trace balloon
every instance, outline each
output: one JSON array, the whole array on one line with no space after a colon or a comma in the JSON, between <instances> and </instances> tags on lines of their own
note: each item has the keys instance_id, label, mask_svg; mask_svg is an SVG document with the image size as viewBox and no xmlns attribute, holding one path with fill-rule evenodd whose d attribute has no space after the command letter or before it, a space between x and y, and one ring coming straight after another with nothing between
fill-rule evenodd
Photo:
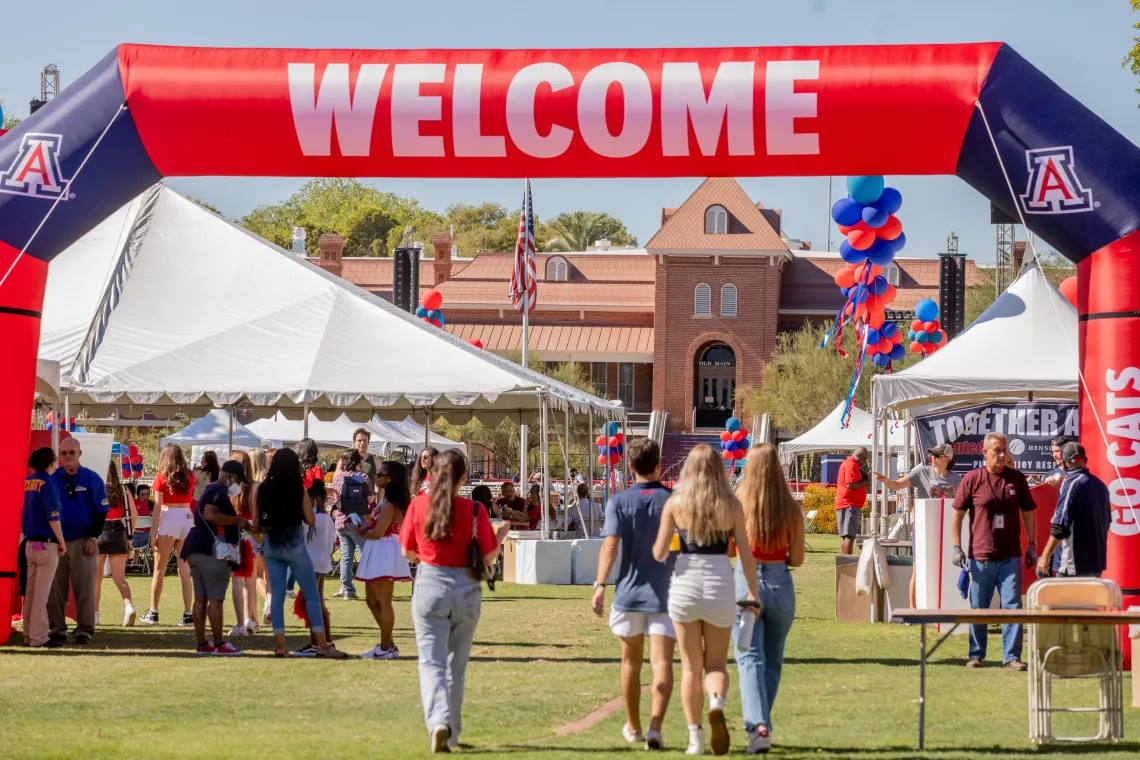
<instances>
[{"instance_id":1,"label":"balloon","mask_svg":"<svg viewBox=\"0 0 1140 760\"><path fill-rule=\"evenodd\" d=\"M869 227L877 229L887 222L890 215L884 210L879 209L874 206L865 206L862 211L862 219Z\"/></svg>"},{"instance_id":2,"label":"balloon","mask_svg":"<svg viewBox=\"0 0 1140 760\"><path fill-rule=\"evenodd\" d=\"M619 445L620 444L624 443L624 437L623 433L619 432L614 435Z\"/></svg>"},{"instance_id":3,"label":"balloon","mask_svg":"<svg viewBox=\"0 0 1140 760\"><path fill-rule=\"evenodd\" d=\"M929 334L934 332L937 328L936 322L930 321L925 321L923 327L923 331Z\"/></svg>"},{"instance_id":4,"label":"balloon","mask_svg":"<svg viewBox=\"0 0 1140 760\"><path fill-rule=\"evenodd\" d=\"M1061 294L1075 307L1077 306L1078 292L1077 287L1078 281L1076 276L1071 276L1062 281L1058 288Z\"/></svg>"},{"instance_id":5,"label":"balloon","mask_svg":"<svg viewBox=\"0 0 1140 760\"><path fill-rule=\"evenodd\" d=\"M415 311L415 316L421 318L428 317L429 311L422 306L418 306Z\"/></svg>"},{"instance_id":6,"label":"balloon","mask_svg":"<svg viewBox=\"0 0 1140 760\"><path fill-rule=\"evenodd\" d=\"M926 354L932 354L938 348L936 344L929 342L922 344L922 351Z\"/></svg>"},{"instance_id":7,"label":"balloon","mask_svg":"<svg viewBox=\"0 0 1140 760\"><path fill-rule=\"evenodd\" d=\"M885 312L882 310L874 310L868 312L866 320L867 324L871 327L878 329L885 323L886 319Z\"/></svg>"},{"instance_id":8,"label":"balloon","mask_svg":"<svg viewBox=\"0 0 1140 760\"><path fill-rule=\"evenodd\" d=\"M620 442L617 446L616 451L619 456L624 454L624 444Z\"/></svg>"},{"instance_id":9,"label":"balloon","mask_svg":"<svg viewBox=\"0 0 1140 760\"><path fill-rule=\"evenodd\" d=\"M732 460L733 456L733 452L726 449L722 449L722 458L725 460Z\"/></svg>"},{"instance_id":10,"label":"balloon","mask_svg":"<svg viewBox=\"0 0 1140 760\"><path fill-rule=\"evenodd\" d=\"M891 242L877 239L873 245L865 251L865 256L868 261L877 266L884 267L891 263L895 255L895 251Z\"/></svg>"},{"instance_id":11,"label":"balloon","mask_svg":"<svg viewBox=\"0 0 1140 760\"><path fill-rule=\"evenodd\" d=\"M616 436L611 436L608 440L608 445L612 448L616 448L618 441Z\"/></svg>"},{"instance_id":12,"label":"balloon","mask_svg":"<svg viewBox=\"0 0 1140 760\"><path fill-rule=\"evenodd\" d=\"M873 295L880 296L884 294L889 286L889 284L885 278L881 276L877 276L869 283L868 288Z\"/></svg>"},{"instance_id":13,"label":"balloon","mask_svg":"<svg viewBox=\"0 0 1140 760\"><path fill-rule=\"evenodd\" d=\"M731 441L737 443L737 444L746 437L746 432L742 429L738 429L732 433L731 437Z\"/></svg>"},{"instance_id":14,"label":"balloon","mask_svg":"<svg viewBox=\"0 0 1140 760\"><path fill-rule=\"evenodd\" d=\"M599 435L595 440L596 445L599 447L604 447L606 444L606 435Z\"/></svg>"},{"instance_id":15,"label":"balloon","mask_svg":"<svg viewBox=\"0 0 1140 760\"><path fill-rule=\"evenodd\" d=\"M872 362L877 366L881 367L885 367L889 360L888 356L881 354L877 354L871 357Z\"/></svg>"},{"instance_id":16,"label":"balloon","mask_svg":"<svg viewBox=\"0 0 1140 760\"><path fill-rule=\"evenodd\" d=\"M867 344L877 344L882 337L878 329L868 327L867 331L866 340Z\"/></svg>"},{"instance_id":17,"label":"balloon","mask_svg":"<svg viewBox=\"0 0 1140 760\"><path fill-rule=\"evenodd\" d=\"M892 284L888 284L887 289L881 297L884 304L891 304L897 297L897 288Z\"/></svg>"},{"instance_id":18,"label":"balloon","mask_svg":"<svg viewBox=\"0 0 1140 760\"><path fill-rule=\"evenodd\" d=\"M922 299L915 305L915 314L918 320L925 322L936 320L938 317L938 306L932 299Z\"/></svg>"},{"instance_id":19,"label":"balloon","mask_svg":"<svg viewBox=\"0 0 1140 760\"><path fill-rule=\"evenodd\" d=\"M726 430L720 433L720 440L723 442L731 440L732 434L730 431Z\"/></svg>"},{"instance_id":20,"label":"balloon","mask_svg":"<svg viewBox=\"0 0 1140 760\"><path fill-rule=\"evenodd\" d=\"M855 276L856 282L863 282L866 275L867 277L867 270L868 268L866 264L860 264L855 269ZM883 266L876 265L872 263L869 268L869 278L871 279L882 274L884 270Z\"/></svg>"},{"instance_id":21,"label":"balloon","mask_svg":"<svg viewBox=\"0 0 1140 760\"><path fill-rule=\"evenodd\" d=\"M858 223L861 219L861 215L862 209L859 203L855 202L852 198L841 198L833 204L831 211L832 218L837 224L847 226L852 226Z\"/></svg>"},{"instance_id":22,"label":"balloon","mask_svg":"<svg viewBox=\"0 0 1140 760\"><path fill-rule=\"evenodd\" d=\"M428 310L438 310L442 305L443 299L442 294L437 290L433 289L425 292L421 297L421 303L424 308Z\"/></svg>"},{"instance_id":23,"label":"balloon","mask_svg":"<svg viewBox=\"0 0 1140 760\"><path fill-rule=\"evenodd\" d=\"M924 325L923 321L917 319L912 322L910 328L911 332L917 332L923 329Z\"/></svg>"},{"instance_id":24,"label":"balloon","mask_svg":"<svg viewBox=\"0 0 1140 760\"><path fill-rule=\"evenodd\" d=\"M738 450L742 450L746 451L750 448L751 442L747 437L738 442Z\"/></svg>"},{"instance_id":25,"label":"balloon","mask_svg":"<svg viewBox=\"0 0 1140 760\"><path fill-rule=\"evenodd\" d=\"M435 327L440 328L443 326L441 321L437 320L426 320L427 322Z\"/></svg>"},{"instance_id":26,"label":"balloon","mask_svg":"<svg viewBox=\"0 0 1140 760\"><path fill-rule=\"evenodd\" d=\"M902 222L896 217L890 214L887 220L875 231L878 237L889 241L894 240L902 233Z\"/></svg>"},{"instance_id":27,"label":"balloon","mask_svg":"<svg viewBox=\"0 0 1140 760\"><path fill-rule=\"evenodd\" d=\"M929 335L924 331L916 331L915 339L917 343L922 344L927 343L929 339Z\"/></svg>"},{"instance_id":28,"label":"balloon","mask_svg":"<svg viewBox=\"0 0 1140 760\"><path fill-rule=\"evenodd\" d=\"M725 442L723 448L728 451L735 451L738 447L738 442L734 440L730 440Z\"/></svg>"},{"instance_id":29,"label":"balloon","mask_svg":"<svg viewBox=\"0 0 1140 760\"><path fill-rule=\"evenodd\" d=\"M130 457L134 458L133 457L139 454L139 450L138 450L137 446L132 444L128 446L127 450Z\"/></svg>"},{"instance_id":30,"label":"balloon","mask_svg":"<svg viewBox=\"0 0 1140 760\"><path fill-rule=\"evenodd\" d=\"M904 248L906 244L906 238L905 233L901 232L896 238L888 241L896 254Z\"/></svg>"},{"instance_id":31,"label":"balloon","mask_svg":"<svg viewBox=\"0 0 1140 760\"><path fill-rule=\"evenodd\" d=\"M849 288L855 286L855 277L854 270L846 266L838 271L835 276L835 283L841 288Z\"/></svg>"},{"instance_id":32,"label":"balloon","mask_svg":"<svg viewBox=\"0 0 1140 760\"><path fill-rule=\"evenodd\" d=\"M879 331L882 337L885 337L891 340L898 332L898 327L896 323L892 321L886 321Z\"/></svg>"},{"instance_id":33,"label":"balloon","mask_svg":"<svg viewBox=\"0 0 1140 760\"><path fill-rule=\"evenodd\" d=\"M615 465L620 463L621 459L620 455L616 453L611 453L609 460L611 465Z\"/></svg>"},{"instance_id":34,"label":"balloon","mask_svg":"<svg viewBox=\"0 0 1140 760\"><path fill-rule=\"evenodd\" d=\"M935 330L930 337L930 342L936 345L940 344L945 340L945 335L943 331L939 330Z\"/></svg>"},{"instance_id":35,"label":"balloon","mask_svg":"<svg viewBox=\"0 0 1140 760\"><path fill-rule=\"evenodd\" d=\"M726 422L726 429L731 432L734 432L741 429L742 425L741 421L735 417L730 417Z\"/></svg>"},{"instance_id":36,"label":"balloon","mask_svg":"<svg viewBox=\"0 0 1140 760\"><path fill-rule=\"evenodd\" d=\"M922 353L922 345L916 341L911 343L910 348L911 353Z\"/></svg>"},{"instance_id":37,"label":"balloon","mask_svg":"<svg viewBox=\"0 0 1140 760\"><path fill-rule=\"evenodd\" d=\"M878 354L878 343L877 342L873 343L869 343L866 345L865 354L868 356L873 356Z\"/></svg>"},{"instance_id":38,"label":"balloon","mask_svg":"<svg viewBox=\"0 0 1140 760\"><path fill-rule=\"evenodd\" d=\"M466 340L468 343L476 348L483 349L484 347L482 343L479 339L471 338Z\"/></svg>"},{"instance_id":39,"label":"balloon","mask_svg":"<svg viewBox=\"0 0 1140 760\"><path fill-rule=\"evenodd\" d=\"M442 311L437 311L437 318L440 327L443 327L446 323L445 317Z\"/></svg>"},{"instance_id":40,"label":"balloon","mask_svg":"<svg viewBox=\"0 0 1140 760\"><path fill-rule=\"evenodd\" d=\"M838 225L837 228L842 235L846 236L856 229L860 229L860 225L863 224L860 217L860 221L856 224L852 225Z\"/></svg>"},{"instance_id":41,"label":"balloon","mask_svg":"<svg viewBox=\"0 0 1140 760\"><path fill-rule=\"evenodd\" d=\"M897 331L892 337L891 340L893 344L897 345L902 343L904 337L901 331Z\"/></svg>"},{"instance_id":42,"label":"balloon","mask_svg":"<svg viewBox=\"0 0 1140 760\"><path fill-rule=\"evenodd\" d=\"M607 464L606 463L606 456L603 454L598 456L598 464L603 465Z\"/></svg>"},{"instance_id":43,"label":"balloon","mask_svg":"<svg viewBox=\"0 0 1140 760\"><path fill-rule=\"evenodd\" d=\"M617 434L620 430L620 426L618 422L612 420L607 423L607 429L608 435L612 436Z\"/></svg>"},{"instance_id":44,"label":"balloon","mask_svg":"<svg viewBox=\"0 0 1140 760\"><path fill-rule=\"evenodd\" d=\"M740 448L732 452L733 460L739 461L743 459L746 455L745 450Z\"/></svg>"},{"instance_id":45,"label":"balloon","mask_svg":"<svg viewBox=\"0 0 1140 760\"><path fill-rule=\"evenodd\" d=\"M865 252L857 250L845 239L841 242L839 250L840 256L845 263L852 264L860 264L867 260L867 256Z\"/></svg>"},{"instance_id":46,"label":"balloon","mask_svg":"<svg viewBox=\"0 0 1140 760\"><path fill-rule=\"evenodd\" d=\"M893 345L889 355L892 361L901 361L905 357L906 351L902 345Z\"/></svg>"},{"instance_id":47,"label":"balloon","mask_svg":"<svg viewBox=\"0 0 1140 760\"><path fill-rule=\"evenodd\" d=\"M911 329L909 330L908 331L908 336L907 336L909 340L914 341L916 338L916 331L912 329Z\"/></svg>"},{"instance_id":48,"label":"balloon","mask_svg":"<svg viewBox=\"0 0 1140 760\"><path fill-rule=\"evenodd\" d=\"M872 230L863 230L856 228L846 236L847 242L855 249L861 251L865 250L871 246L876 240L876 233Z\"/></svg>"},{"instance_id":49,"label":"balloon","mask_svg":"<svg viewBox=\"0 0 1140 760\"><path fill-rule=\"evenodd\" d=\"M859 204L868 205L876 202L881 196L884 190L885 181L883 175L873 175L869 176L851 176L846 178L846 186L851 199Z\"/></svg>"},{"instance_id":50,"label":"balloon","mask_svg":"<svg viewBox=\"0 0 1140 760\"><path fill-rule=\"evenodd\" d=\"M140 454L135 454L130 457L130 464L137 466L143 464L143 458Z\"/></svg>"},{"instance_id":51,"label":"balloon","mask_svg":"<svg viewBox=\"0 0 1140 760\"><path fill-rule=\"evenodd\" d=\"M876 206L885 210L890 214L895 214L900 210L902 203L902 195L900 191L892 187L884 187L878 199L875 203Z\"/></svg>"},{"instance_id":52,"label":"balloon","mask_svg":"<svg viewBox=\"0 0 1140 760\"><path fill-rule=\"evenodd\" d=\"M890 353L893 347L893 343L891 342L889 338L881 338L878 343L878 349L879 353Z\"/></svg>"}]
</instances>

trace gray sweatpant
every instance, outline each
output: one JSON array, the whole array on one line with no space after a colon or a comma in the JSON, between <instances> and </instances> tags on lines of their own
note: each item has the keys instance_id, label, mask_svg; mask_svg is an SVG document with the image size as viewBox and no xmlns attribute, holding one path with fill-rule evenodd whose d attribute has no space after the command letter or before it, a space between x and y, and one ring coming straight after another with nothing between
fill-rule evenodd
<instances>
[{"instance_id":1,"label":"gray sweatpant","mask_svg":"<svg viewBox=\"0 0 1140 760\"><path fill-rule=\"evenodd\" d=\"M419 657L419 677L426 726L429 732L439 725L449 726L453 742L457 739L462 729L461 713L465 682L465 674L481 609L482 590L478 582L470 577L466 568L440 567L421 563L417 570L411 608Z\"/></svg>"}]
</instances>

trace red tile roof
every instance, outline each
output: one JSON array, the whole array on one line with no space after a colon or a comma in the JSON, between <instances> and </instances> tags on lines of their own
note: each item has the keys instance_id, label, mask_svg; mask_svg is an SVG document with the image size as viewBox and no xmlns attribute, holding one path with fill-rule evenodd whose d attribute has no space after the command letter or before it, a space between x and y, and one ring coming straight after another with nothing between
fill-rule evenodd
<instances>
[{"instance_id":1,"label":"red tile roof","mask_svg":"<svg viewBox=\"0 0 1140 760\"><path fill-rule=\"evenodd\" d=\"M837 255L797 255L784 269L780 311L796 311L834 314L843 304L843 298L834 281L834 276L845 264ZM938 299L939 276L939 259L897 258L894 262L899 266L900 274L897 298L888 308L900 310L912 310L919 300L925 298ZM978 284L982 279L973 260L967 259L967 286Z\"/></svg>"},{"instance_id":2,"label":"red tile roof","mask_svg":"<svg viewBox=\"0 0 1140 760\"><path fill-rule=\"evenodd\" d=\"M548 361L588 360L633 361L652 361L654 329L649 327L569 326L535 325L528 328L529 349L539 358ZM477 324L448 325L444 328L461 339L479 339L486 350L501 353L519 349L521 345L521 325Z\"/></svg>"},{"instance_id":3,"label":"red tile roof","mask_svg":"<svg viewBox=\"0 0 1140 760\"><path fill-rule=\"evenodd\" d=\"M778 233L760 212L760 204L754 204L736 180L730 177L710 177L705 180L678 209L668 215L669 209L663 209L663 225L646 245L647 251L664 250L786 251L787 247ZM711 205L722 205L729 213L728 234L705 234L705 213Z\"/></svg>"}]
</instances>

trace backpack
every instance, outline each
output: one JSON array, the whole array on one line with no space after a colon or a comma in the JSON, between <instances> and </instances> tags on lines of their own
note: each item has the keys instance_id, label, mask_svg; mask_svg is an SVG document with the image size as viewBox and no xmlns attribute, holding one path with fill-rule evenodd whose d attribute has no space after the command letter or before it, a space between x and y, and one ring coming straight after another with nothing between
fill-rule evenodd
<instances>
[{"instance_id":1,"label":"backpack","mask_svg":"<svg viewBox=\"0 0 1140 760\"><path fill-rule=\"evenodd\" d=\"M343 481L338 508L343 513L347 515L355 514L363 516L368 515L368 499L371 489L369 480L365 477L346 477Z\"/></svg>"}]
</instances>

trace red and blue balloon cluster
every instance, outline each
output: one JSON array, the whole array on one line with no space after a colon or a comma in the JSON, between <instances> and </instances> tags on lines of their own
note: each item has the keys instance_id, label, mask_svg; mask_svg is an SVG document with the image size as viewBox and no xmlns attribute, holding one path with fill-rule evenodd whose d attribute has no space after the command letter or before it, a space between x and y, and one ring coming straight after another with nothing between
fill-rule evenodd
<instances>
[{"instance_id":1,"label":"red and blue balloon cluster","mask_svg":"<svg viewBox=\"0 0 1140 760\"><path fill-rule=\"evenodd\" d=\"M63 430L70 432L75 432L81 429L76 424L75 418L61 419L59 427ZM52 412L48 412L46 416L46 429L50 431L54 429L53 415Z\"/></svg>"},{"instance_id":2,"label":"red and blue balloon cluster","mask_svg":"<svg viewBox=\"0 0 1140 760\"><path fill-rule=\"evenodd\" d=\"M911 341L910 352L928 355L939 349L946 342L946 337L938 321L939 311L938 305L932 299L923 299L916 304L915 313L916 318L912 323L907 335Z\"/></svg>"},{"instance_id":3,"label":"red and blue balloon cluster","mask_svg":"<svg viewBox=\"0 0 1140 760\"><path fill-rule=\"evenodd\" d=\"M624 453L624 437L620 430L619 424L615 421L609 421L601 433L596 437L596 443L599 452L598 463L602 465L615 465L619 464Z\"/></svg>"},{"instance_id":4,"label":"red and blue balloon cluster","mask_svg":"<svg viewBox=\"0 0 1140 760\"><path fill-rule=\"evenodd\" d=\"M415 310L415 315L427 323L439 328L443 327L445 323L445 319L441 308L443 299L442 294L436 289L425 291L421 297L421 305Z\"/></svg>"},{"instance_id":5,"label":"red and blue balloon cluster","mask_svg":"<svg viewBox=\"0 0 1140 760\"><path fill-rule=\"evenodd\" d=\"M726 430L720 434L722 455L723 459L744 464L751 444L751 439L749 431L743 427L741 421L735 417L730 417L726 422Z\"/></svg>"},{"instance_id":6,"label":"red and blue balloon cluster","mask_svg":"<svg viewBox=\"0 0 1140 760\"><path fill-rule=\"evenodd\" d=\"M127 480L138 477L142 474L144 463L144 459L135 445L126 446L116 442L112 446L112 456L120 458L122 478Z\"/></svg>"}]
</instances>

